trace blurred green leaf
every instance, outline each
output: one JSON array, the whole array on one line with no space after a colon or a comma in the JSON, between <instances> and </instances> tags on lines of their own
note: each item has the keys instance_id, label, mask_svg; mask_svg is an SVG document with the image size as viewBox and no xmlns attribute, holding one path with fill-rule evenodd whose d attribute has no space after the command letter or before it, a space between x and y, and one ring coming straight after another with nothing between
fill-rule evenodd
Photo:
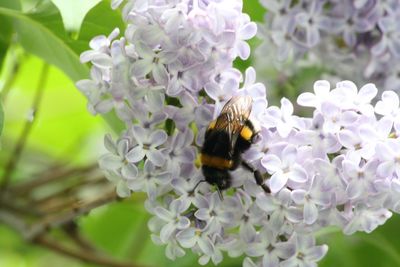
<instances>
[{"instance_id":1,"label":"blurred green leaf","mask_svg":"<svg viewBox=\"0 0 400 267\"><path fill-rule=\"evenodd\" d=\"M2 7L16 10L20 10L21 8L20 1L14 0L1 0L0 3L0 7ZM4 29L2 26L2 30Z\"/></svg>"},{"instance_id":2,"label":"blurred green leaf","mask_svg":"<svg viewBox=\"0 0 400 267\"><path fill-rule=\"evenodd\" d=\"M99 31L103 31L112 29L117 25L124 25L118 12L114 13L106 2L102 2L94 8L93 12L89 12L87 19L85 21L82 36L88 39L82 39L75 41L70 38L64 30L61 17L55 6L51 5L43 5L39 13L30 14L26 14L7 8L0 7L0 15L6 16L14 21L15 29L17 33L19 41L25 50L42 58L49 63L58 67L74 81L80 80L88 77L89 69L87 65L81 64L79 57L79 53L88 48L89 40L96 35ZM120 121L114 116L110 115L105 118L117 133L121 130L121 125L114 123L116 121ZM103 11L106 16L101 16Z\"/></svg>"},{"instance_id":3,"label":"blurred green leaf","mask_svg":"<svg viewBox=\"0 0 400 267\"><path fill-rule=\"evenodd\" d=\"M400 223L400 215L394 215L391 219L386 222L385 225L380 227L370 234L364 233L359 233L349 236L344 235L341 231L334 232L324 235L319 239L319 243L326 243L329 247L328 252L324 259L320 262L319 267L330 267L334 266L351 267L363 267L367 266L382 267L400 266L400 231L397 230Z\"/></svg>"},{"instance_id":4,"label":"blurred green leaf","mask_svg":"<svg viewBox=\"0 0 400 267\"><path fill-rule=\"evenodd\" d=\"M79 30L84 18L89 11L102 0L87 0L83 1L79 0L67 0L69 1L61 0L51 0L57 7L61 14L63 20L64 26L67 31L73 31L77 32Z\"/></svg>"},{"instance_id":5,"label":"blurred green leaf","mask_svg":"<svg viewBox=\"0 0 400 267\"><path fill-rule=\"evenodd\" d=\"M144 231L146 240L149 236L149 232L147 228L147 220L149 215L145 211L142 202L136 203L132 203L132 201L123 201L125 202L114 203L104 207L94 210L88 217L80 219L80 225L86 236L95 243L115 257L123 258L131 254L129 247L134 241L136 236ZM145 242L141 238L140 244L145 247Z\"/></svg>"},{"instance_id":6,"label":"blurred green leaf","mask_svg":"<svg viewBox=\"0 0 400 267\"><path fill-rule=\"evenodd\" d=\"M19 40L22 45L27 51L36 55L44 59L51 64L55 65L61 69L74 81L84 78L88 76L88 68L79 62L79 57L65 42L66 36L64 31L63 31L61 18L58 13L48 13L28 15L11 9L0 7L0 14L12 18L14 21L15 29L18 35ZM63 35L65 39L61 38Z\"/></svg>"},{"instance_id":7,"label":"blurred green leaf","mask_svg":"<svg viewBox=\"0 0 400 267\"><path fill-rule=\"evenodd\" d=\"M1 69L9 46L11 41L13 31L13 27L12 22L8 17L2 16L0 14L0 23L1 27L0 36L0 69ZM10 9L19 10L21 7L19 1L13 0L3 0L1 1L0 2L0 7L8 8Z\"/></svg>"},{"instance_id":8,"label":"blurred green leaf","mask_svg":"<svg viewBox=\"0 0 400 267\"><path fill-rule=\"evenodd\" d=\"M265 14L266 10L261 4L260 1L256 0L252 1L243 1L243 12L248 14L251 18L252 21L258 22L262 22Z\"/></svg>"},{"instance_id":9,"label":"blurred green leaf","mask_svg":"<svg viewBox=\"0 0 400 267\"><path fill-rule=\"evenodd\" d=\"M0 136L1 136L3 128L4 122L4 113L2 104L0 101Z\"/></svg>"},{"instance_id":10,"label":"blurred green leaf","mask_svg":"<svg viewBox=\"0 0 400 267\"><path fill-rule=\"evenodd\" d=\"M75 87L74 83L61 71L54 67L50 67L48 76L40 106L37 114L36 121L29 136L26 153L24 155L28 156L29 148L38 150L54 159L82 164L95 161L100 154L103 153L103 137L106 130L105 125L100 116L95 117L88 113L86 107L87 100ZM39 76L37 72L43 64L42 60L33 56L29 56L22 61L16 79L4 105L4 110L6 118L2 140L5 147L9 145L13 146L21 132L26 121L27 116L30 112L35 91Z\"/></svg>"},{"instance_id":11,"label":"blurred green leaf","mask_svg":"<svg viewBox=\"0 0 400 267\"><path fill-rule=\"evenodd\" d=\"M0 25L2 25L2 29L0 32L0 69L1 69L11 40L12 34L12 25L11 21L7 18L3 16L0 16Z\"/></svg>"}]
</instances>

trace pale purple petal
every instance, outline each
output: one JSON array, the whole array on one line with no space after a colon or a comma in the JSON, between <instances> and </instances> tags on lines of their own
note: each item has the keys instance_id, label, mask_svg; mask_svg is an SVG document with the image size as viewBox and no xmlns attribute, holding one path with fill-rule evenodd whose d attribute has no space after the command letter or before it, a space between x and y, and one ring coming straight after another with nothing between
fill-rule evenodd
<instances>
[{"instance_id":1,"label":"pale purple petal","mask_svg":"<svg viewBox=\"0 0 400 267\"><path fill-rule=\"evenodd\" d=\"M132 134L135 139L139 144L143 144L147 139L148 138L148 134L144 128L138 125L134 125L132 128Z\"/></svg>"},{"instance_id":2,"label":"pale purple petal","mask_svg":"<svg viewBox=\"0 0 400 267\"><path fill-rule=\"evenodd\" d=\"M157 130L153 132L152 132L149 138L149 143L150 143L152 147L156 147L162 144L167 140L168 136L165 131L161 130Z\"/></svg>"},{"instance_id":3,"label":"pale purple petal","mask_svg":"<svg viewBox=\"0 0 400 267\"><path fill-rule=\"evenodd\" d=\"M281 121L278 121L277 126L276 125L278 133L281 137L285 138L289 135L293 128L291 125Z\"/></svg>"},{"instance_id":4,"label":"pale purple petal","mask_svg":"<svg viewBox=\"0 0 400 267\"><path fill-rule=\"evenodd\" d=\"M316 28L309 28L306 34L307 44L308 47L312 47L319 43L320 39L320 34L318 29Z\"/></svg>"},{"instance_id":5,"label":"pale purple petal","mask_svg":"<svg viewBox=\"0 0 400 267\"><path fill-rule=\"evenodd\" d=\"M190 220L186 217L180 217L178 222L177 223L177 229L181 229L180 230L188 228L190 225Z\"/></svg>"},{"instance_id":6,"label":"pale purple petal","mask_svg":"<svg viewBox=\"0 0 400 267\"><path fill-rule=\"evenodd\" d=\"M143 60L139 60L132 64L132 73L135 77L139 78L143 77L152 71L153 65L153 64L151 61L142 59Z\"/></svg>"},{"instance_id":7,"label":"pale purple petal","mask_svg":"<svg viewBox=\"0 0 400 267\"><path fill-rule=\"evenodd\" d=\"M308 249L306 253L307 255L306 257L308 261L312 261L315 262L321 260L326 254L328 250L328 246L326 245L322 245L320 246L316 246L309 249Z\"/></svg>"},{"instance_id":8,"label":"pale purple petal","mask_svg":"<svg viewBox=\"0 0 400 267\"><path fill-rule=\"evenodd\" d=\"M241 28L238 33L241 39L246 40L247 40L255 36L257 31L257 27L256 23L252 22L250 22L241 27Z\"/></svg>"},{"instance_id":9,"label":"pale purple petal","mask_svg":"<svg viewBox=\"0 0 400 267\"><path fill-rule=\"evenodd\" d=\"M158 150L154 149L151 149L146 152L146 155L151 162L155 165L158 166L162 166L164 163L166 159L164 154Z\"/></svg>"},{"instance_id":10,"label":"pale purple petal","mask_svg":"<svg viewBox=\"0 0 400 267\"><path fill-rule=\"evenodd\" d=\"M114 106L114 104L112 100L110 99L105 99L95 104L94 108L97 113L101 113L101 114L109 112Z\"/></svg>"},{"instance_id":11,"label":"pale purple petal","mask_svg":"<svg viewBox=\"0 0 400 267\"><path fill-rule=\"evenodd\" d=\"M117 145L118 153L119 155L123 156L128 152L129 146L129 141L127 139L123 139L119 141Z\"/></svg>"},{"instance_id":12,"label":"pale purple petal","mask_svg":"<svg viewBox=\"0 0 400 267\"><path fill-rule=\"evenodd\" d=\"M272 193L276 193L280 191L286 184L288 180L288 176L284 174L280 171L277 171L271 176L270 181L270 188Z\"/></svg>"},{"instance_id":13,"label":"pale purple petal","mask_svg":"<svg viewBox=\"0 0 400 267\"><path fill-rule=\"evenodd\" d=\"M214 247L213 243L208 239L210 238L199 238L198 243L199 246L203 253L207 255L212 255L214 251Z\"/></svg>"},{"instance_id":14,"label":"pale purple petal","mask_svg":"<svg viewBox=\"0 0 400 267\"><path fill-rule=\"evenodd\" d=\"M352 131L348 130L342 130L344 131L340 131L338 136L339 138L339 142L344 146L347 148L354 148L357 143L358 145L360 141L359 140Z\"/></svg>"},{"instance_id":15,"label":"pale purple petal","mask_svg":"<svg viewBox=\"0 0 400 267\"><path fill-rule=\"evenodd\" d=\"M303 205L305 199L306 191L302 189L296 189L291 192L291 197L293 201L297 204Z\"/></svg>"},{"instance_id":16,"label":"pale purple petal","mask_svg":"<svg viewBox=\"0 0 400 267\"><path fill-rule=\"evenodd\" d=\"M168 73L164 66L160 64L156 64L152 70L153 77L155 81L159 84L167 84L168 82Z\"/></svg>"},{"instance_id":17,"label":"pale purple petal","mask_svg":"<svg viewBox=\"0 0 400 267\"><path fill-rule=\"evenodd\" d=\"M298 164L294 164L291 169L290 174L288 174L290 179L291 180L295 182L302 183L306 182L308 178L307 172Z\"/></svg>"},{"instance_id":18,"label":"pale purple petal","mask_svg":"<svg viewBox=\"0 0 400 267\"><path fill-rule=\"evenodd\" d=\"M261 164L271 173L274 173L281 169L281 161L277 156L273 155L267 155L261 160Z\"/></svg>"},{"instance_id":19,"label":"pale purple petal","mask_svg":"<svg viewBox=\"0 0 400 267\"><path fill-rule=\"evenodd\" d=\"M208 209L207 209L203 208L205 209L200 209L195 212L196 219L197 218L201 220L206 221L210 219L210 217Z\"/></svg>"},{"instance_id":20,"label":"pale purple petal","mask_svg":"<svg viewBox=\"0 0 400 267\"><path fill-rule=\"evenodd\" d=\"M138 169L137 169L136 165L129 163L127 163L122 167L121 172L122 176L126 178L127 179L132 179L136 177L137 177L138 173Z\"/></svg>"},{"instance_id":21,"label":"pale purple petal","mask_svg":"<svg viewBox=\"0 0 400 267\"><path fill-rule=\"evenodd\" d=\"M242 60L246 60L249 57L250 53L250 47L248 43L243 41L239 41L237 47L238 55Z\"/></svg>"},{"instance_id":22,"label":"pale purple petal","mask_svg":"<svg viewBox=\"0 0 400 267\"><path fill-rule=\"evenodd\" d=\"M295 146L293 145L288 145L287 148L286 146L282 152L282 161L285 167L289 167L290 166L295 162L297 155L297 150Z\"/></svg>"},{"instance_id":23,"label":"pale purple petal","mask_svg":"<svg viewBox=\"0 0 400 267\"><path fill-rule=\"evenodd\" d=\"M280 261L276 255L270 254L271 255L265 254L262 260L262 267L278 267L280 262Z\"/></svg>"},{"instance_id":24,"label":"pale purple petal","mask_svg":"<svg viewBox=\"0 0 400 267\"><path fill-rule=\"evenodd\" d=\"M145 152L141 146L136 146L127 153L125 157L128 162L132 162L135 163L141 161L144 157L146 155Z\"/></svg>"},{"instance_id":25,"label":"pale purple petal","mask_svg":"<svg viewBox=\"0 0 400 267\"><path fill-rule=\"evenodd\" d=\"M318 210L315 204L309 201L306 201L304 205L304 222L309 225L313 224L317 220L318 216Z\"/></svg>"},{"instance_id":26,"label":"pale purple petal","mask_svg":"<svg viewBox=\"0 0 400 267\"><path fill-rule=\"evenodd\" d=\"M160 234L160 238L163 243L167 243L170 239L172 235L176 230L175 226L171 223L168 223L161 229Z\"/></svg>"},{"instance_id":27,"label":"pale purple petal","mask_svg":"<svg viewBox=\"0 0 400 267\"><path fill-rule=\"evenodd\" d=\"M354 178L358 177L358 175L359 171L358 166L355 165L353 161L348 160L344 160L342 163L343 165L343 169L346 176Z\"/></svg>"},{"instance_id":28,"label":"pale purple petal","mask_svg":"<svg viewBox=\"0 0 400 267\"><path fill-rule=\"evenodd\" d=\"M155 212L157 216L158 217L166 222L168 222L174 219L174 217L172 213L168 210L164 208L160 207L156 207L155 210Z\"/></svg>"},{"instance_id":29,"label":"pale purple petal","mask_svg":"<svg viewBox=\"0 0 400 267\"><path fill-rule=\"evenodd\" d=\"M121 167L122 161L120 157L114 155L109 153L104 155L99 158L99 162L100 168L108 170L116 170Z\"/></svg>"},{"instance_id":30,"label":"pale purple petal","mask_svg":"<svg viewBox=\"0 0 400 267\"><path fill-rule=\"evenodd\" d=\"M339 114L340 112L340 108L336 105L330 102L325 102L321 104L321 111L322 113L327 115L328 116L335 116Z\"/></svg>"},{"instance_id":31,"label":"pale purple petal","mask_svg":"<svg viewBox=\"0 0 400 267\"><path fill-rule=\"evenodd\" d=\"M195 233L195 229L193 228L189 228L179 232L176 236L177 239L181 246L185 248L192 248L196 243Z\"/></svg>"},{"instance_id":32,"label":"pale purple petal","mask_svg":"<svg viewBox=\"0 0 400 267\"><path fill-rule=\"evenodd\" d=\"M384 178L391 177L393 174L395 170L395 163L392 161L382 162L378 167L377 172L378 175Z\"/></svg>"},{"instance_id":33,"label":"pale purple petal","mask_svg":"<svg viewBox=\"0 0 400 267\"><path fill-rule=\"evenodd\" d=\"M352 180L348 185L346 189L346 192L350 200L353 200L361 196L363 192L363 188L361 187L359 182L355 180Z\"/></svg>"},{"instance_id":34,"label":"pale purple petal","mask_svg":"<svg viewBox=\"0 0 400 267\"><path fill-rule=\"evenodd\" d=\"M121 197L126 198L124 197L129 197L131 195L131 191L128 188L125 182L121 180L120 180L117 185L116 190L118 196Z\"/></svg>"},{"instance_id":35,"label":"pale purple petal","mask_svg":"<svg viewBox=\"0 0 400 267\"><path fill-rule=\"evenodd\" d=\"M358 94L359 102L364 103L369 103L377 94L378 90L374 84L373 84L370 83L365 85L360 89Z\"/></svg>"},{"instance_id":36,"label":"pale purple petal","mask_svg":"<svg viewBox=\"0 0 400 267\"><path fill-rule=\"evenodd\" d=\"M308 92L300 94L298 98L297 99L297 103L302 106L311 107L316 107L318 102L318 101L315 95L311 93Z\"/></svg>"}]
</instances>

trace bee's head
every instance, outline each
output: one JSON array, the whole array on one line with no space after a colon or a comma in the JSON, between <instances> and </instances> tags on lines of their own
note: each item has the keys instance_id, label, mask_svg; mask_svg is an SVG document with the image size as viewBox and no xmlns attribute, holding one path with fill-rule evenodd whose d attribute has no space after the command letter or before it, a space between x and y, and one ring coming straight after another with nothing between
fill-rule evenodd
<instances>
[{"instance_id":1,"label":"bee's head","mask_svg":"<svg viewBox=\"0 0 400 267\"><path fill-rule=\"evenodd\" d=\"M219 178L216 182L215 180L215 184L218 188L218 189L222 191L228 189L231 185L231 178L229 173L227 171L222 177L222 175L217 178Z\"/></svg>"},{"instance_id":2,"label":"bee's head","mask_svg":"<svg viewBox=\"0 0 400 267\"><path fill-rule=\"evenodd\" d=\"M217 169L212 167L204 166L203 164L202 169L205 179L209 184L217 186L220 191L228 189L231 185L231 178L230 174L228 170Z\"/></svg>"}]
</instances>

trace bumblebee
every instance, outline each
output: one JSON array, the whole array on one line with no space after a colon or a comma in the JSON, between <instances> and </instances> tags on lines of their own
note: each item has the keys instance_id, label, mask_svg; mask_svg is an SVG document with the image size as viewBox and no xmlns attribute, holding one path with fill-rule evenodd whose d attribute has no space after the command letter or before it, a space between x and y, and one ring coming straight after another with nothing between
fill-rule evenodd
<instances>
[{"instance_id":1,"label":"bumblebee","mask_svg":"<svg viewBox=\"0 0 400 267\"><path fill-rule=\"evenodd\" d=\"M255 128L253 123L249 119L252 107L252 98L249 96L234 96L225 104L217 119L211 122L206 131L200 158L202 166L202 172L205 178L205 181L214 186L220 191L230 188L232 178L230 172L241 166L253 173L257 184L261 186L265 192L270 193L269 188L263 183L263 179L260 172L252 167L246 162L242 160L241 154L249 149L254 142L258 133Z\"/></svg>"}]
</instances>

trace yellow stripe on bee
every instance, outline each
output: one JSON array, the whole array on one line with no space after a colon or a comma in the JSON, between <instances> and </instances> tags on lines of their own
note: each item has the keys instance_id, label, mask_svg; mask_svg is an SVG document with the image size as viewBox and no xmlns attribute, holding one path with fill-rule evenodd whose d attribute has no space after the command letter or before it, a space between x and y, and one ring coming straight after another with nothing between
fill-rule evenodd
<instances>
[{"instance_id":1,"label":"yellow stripe on bee","mask_svg":"<svg viewBox=\"0 0 400 267\"><path fill-rule=\"evenodd\" d=\"M249 139L250 141L253 135L253 132L248 126L244 126L241 131L240 134L242 138L248 141Z\"/></svg>"},{"instance_id":2,"label":"yellow stripe on bee","mask_svg":"<svg viewBox=\"0 0 400 267\"><path fill-rule=\"evenodd\" d=\"M208 130L213 129L214 129L216 124L216 120L212 120L214 121L211 121L208 127Z\"/></svg>"},{"instance_id":3,"label":"yellow stripe on bee","mask_svg":"<svg viewBox=\"0 0 400 267\"><path fill-rule=\"evenodd\" d=\"M220 169L228 169L233 165L233 161L232 160L228 160L220 157L207 155L208 154L201 154L201 161L202 165L203 165Z\"/></svg>"}]
</instances>

